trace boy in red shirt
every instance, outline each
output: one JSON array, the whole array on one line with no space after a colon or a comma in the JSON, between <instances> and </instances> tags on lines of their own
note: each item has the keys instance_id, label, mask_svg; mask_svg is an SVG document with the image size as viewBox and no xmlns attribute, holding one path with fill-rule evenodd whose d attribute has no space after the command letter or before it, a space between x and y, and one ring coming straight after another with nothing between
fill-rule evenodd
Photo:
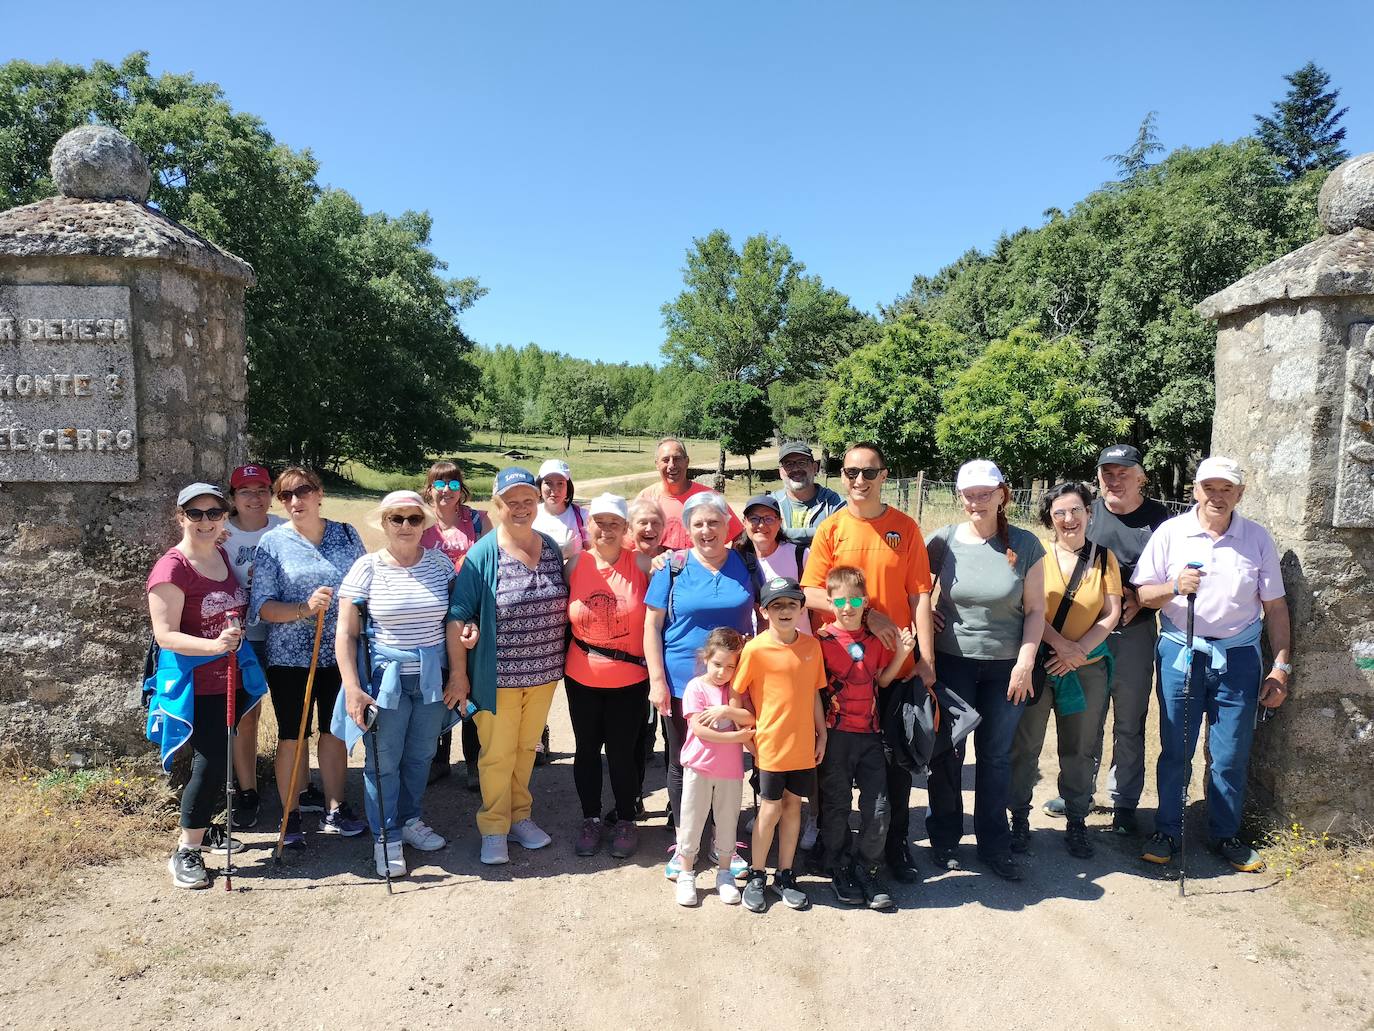
<instances>
[{"instance_id":1,"label":"boy in red shirt","mask_svg":"<svg viewBox=\"0 0 1374 1031\"><path fill-rule=\"evenodd\" d=\"M889 909L894 902L879 878L890 814L878 692L894 680L916 644L910 627L901 628L896 652L889 651L866 626L867 590L865 574L854 566L836 566L827 573L826 588L836 619L815 634L822 648L827 684L821 699L828 733L826 753L820 768L823 861L838 901L847 904L866 904L873 909ZM850 802L855 785L859 790L860 827L857 857L853 855L849 825Z\"/></svg>"}]
</instances>

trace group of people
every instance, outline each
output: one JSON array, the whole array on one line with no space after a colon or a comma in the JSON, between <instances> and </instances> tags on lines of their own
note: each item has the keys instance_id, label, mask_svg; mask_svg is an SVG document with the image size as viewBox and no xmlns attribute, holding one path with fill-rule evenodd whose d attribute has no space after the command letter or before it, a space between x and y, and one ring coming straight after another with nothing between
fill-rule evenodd
<instances>
[{"instance_id":1,"label":"group of people","mask_svg":"<svg viewBox=\"0 0 1374 1031\"><path fill-rule=\"evenodd\" d=\"M797 876L805 850L842 902L884 910L895 903L884 879L919 880L909 842L913 770L893 744L914 699L956 699L975 727L973 835L979 860L997 876L1016 881L1031 840L1029 815L1051 708L1057 729L1059 795L1044 807L1066 819L1065 849L1079 859L1094 853L1087 825L1111 709L1113 750L1107 785L1115 834L1134 835L1145 778L1145 721L1152 690L1160 700L1159 806L1141 858L1167 865L1180 846L1186 785L1203 717L1210 725L1209 835L1212 847L1239 871L1262 866L1238 833L1256 708L1282 705L1291 668L1288 618L1276 549L1267 532L1235 511L1244 491L1244 472L1229 458L1206 458L1197 469L1193 507L1176 517L1146 495L1143 456L1126 443L1102 451L1095 485L1065 481L1044 492L1038 512L1049 541L1008 521L1011 490L994 462L966 462L955 484L965 518L924 538L915 520L882 500L889 469L878 445L855 443L840 463L844 497L816 483L821 464L805 442L780 448L780 490L750 498L737 515L722 495L689 479L687 447L670 437L657 446L658 481L631 500L605 493L579 507L566 463L501 470L484 519L455 462L435 463L421 491L392 491L375 511L386 545L369 554L355 529L320 515L325 490L313 471L293 466L270 478L260 465L235 469L228 490L192 483L176 498L180 538L148 575L149 612L162 655L155 693L194 698L184 719L194 762L182 799L181 838L168 864L176 887L207 885L202 848L238 846L209 822L226 776L226 703L237 704L234 825L257 823L256 699L269 693L278 721L276 777L289 847L305 847L301 810L320 809L319 833L372 836L378 874L404 875L405 847L430 852L447 844L422 814L426 786L449 769L449 731L460 723L465 770L482 795L476 818L482 864L508 863L510 843L539 850L553 839L534 819L530 780L560 681L575 738L573 778L582 814L571 848L578 856L635 854L657 715L663 725L669 821L676 839L665 871L680 906L698 905L697 862L705 841L719 900L762 913L773 897L795 910L810 904ZM957 869L963 840L965 738L957 734L928 758L926 833L937 869ZM298 741L310 735L314 715L321 786L288 798ZM362 819L345 799L348 750L360 738L367 752ZM747 779L757 799L747 860L736 841ZM1274 662L1263 670L1259 637L1266 626ZM603 813L603 751L613 807ZM287 518L267 514L274 496Z\"/></svg>"}]
</instances>

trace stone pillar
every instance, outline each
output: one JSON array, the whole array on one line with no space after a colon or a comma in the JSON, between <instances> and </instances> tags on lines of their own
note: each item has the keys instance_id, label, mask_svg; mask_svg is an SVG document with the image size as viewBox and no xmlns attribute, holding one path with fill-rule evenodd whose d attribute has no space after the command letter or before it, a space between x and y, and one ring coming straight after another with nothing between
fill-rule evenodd
<instances>
[{"instance_id":1,"label":"stone pillar","mask_svg":"<svg viewBox=\"0 0 1374 1031\"><path fill-rule=\"evenodd\" d=\"M85 126L66 134L54 150L50 167L61 195L0 213L0 670L0 745L38 759L78 765L145 748L139 684L150 633L143 587L151 562L175 540L174 499L179 486L198 480L221 482L245 453L246 399L243 298L255 275L247 264L146 205L150 175L145 158L125 136L107 127Z\"/></svg>"},{"instance_id":2,"label":"stone pillar","mask_svg":"<svg viewBox=\"0 0 1374 1031\"><path fill-rule=\"evenodd\" d=\"M1236 458L1247 470L1247 488L1241 511L1270 529L1280 552L1294 629L1295 667L1292 696L1273 720L1258 727L1250 776L1255 797L1280 819L1297 819L1312 831L1341 830L1374 821L1374 154L1365 154L1332 170L1319 197L1319 213L1326 235L1250 275L1198 305L1201 315L1217 321L1216 410L1211 452Z\"/></svg>"}]
</instances>

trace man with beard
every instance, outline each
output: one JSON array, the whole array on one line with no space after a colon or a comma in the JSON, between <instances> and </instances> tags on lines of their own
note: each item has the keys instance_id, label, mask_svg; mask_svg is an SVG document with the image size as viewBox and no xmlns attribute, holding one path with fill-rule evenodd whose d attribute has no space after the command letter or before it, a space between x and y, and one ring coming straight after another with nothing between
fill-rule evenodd
<instances>
[{"instance_id":1,"label":"man with beard","mask_svg":"<svg viewBox=\"0 0 1374 1031\"><path fill-rule=\"evenodd\" d=\"M810 548L819 523L845 506L845 500L834 491L815 482L821 467L808 444L802 440L783 444L779 453L779 472L784 487L770 494L779 504L784 537L789 541Z\"/></svg>"}]
</instances>

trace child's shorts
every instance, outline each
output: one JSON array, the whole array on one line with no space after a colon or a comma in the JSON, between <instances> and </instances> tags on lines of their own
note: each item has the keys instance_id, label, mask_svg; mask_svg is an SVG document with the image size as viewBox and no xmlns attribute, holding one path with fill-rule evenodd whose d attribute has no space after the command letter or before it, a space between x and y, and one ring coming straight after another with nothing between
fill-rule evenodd
<instances>
[{"instance_id":1,"label":"child's shorts","mask_svg":"<svg viewBox=\"0 0 1374 1031\"><path fill-rule=\"evenodd\" d=\"M760 768L758 772L759 776L759 796L768 801L780 801L785 790L797 796L809 799L815 797L817 784L816 773L814 768L781 772L775 772Z\"/></svg>"}]
</instances>

